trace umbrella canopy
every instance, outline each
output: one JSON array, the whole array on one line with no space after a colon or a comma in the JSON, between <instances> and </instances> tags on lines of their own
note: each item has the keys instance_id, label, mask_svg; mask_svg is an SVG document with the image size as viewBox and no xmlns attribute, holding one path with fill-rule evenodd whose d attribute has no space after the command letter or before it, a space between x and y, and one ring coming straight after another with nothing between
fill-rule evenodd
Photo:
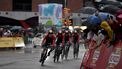
<instances>
[{"instance_id":1,"label":"umbrella canopy","mask_svg":"<svg viewBox=\"0 0 122 69\"><path fill-rule=\"evenodd\" d=\"M122 2L118 1L106 1L106 4L113 5L118 6L116 7L122 8L122 3L121 5Z\"/></svg>"},{"instance_id":2,"label":"umbrella canopy","mask_svg":"<svg viewBox=\"0 0 122 69\"><path fill-rule=\"evenodd\" d=\"M120 10L120 8L116 6L112 5L107 5L103 6L99 9L103 12L107 12L113 14L115 14L117 10Z\"/></svg>"},{"instance_id":3,"label":"umbrella canopy","mask_svg":"<svg viewBox=\"0 0 122 69\"><path fill-rule=\"evenodd\" d=\"M99 11L98 15L94 15L96 14L90 16L90 17L87 18L87 21L91 24L95 25L99 25L100 24L102 20L106 20L110 17L108 16L114 16L108 13L100 12Z\"/></svg>"},{"instance_id":4,"label":"umbrella canopy","mask_svg":"<svg viewBox=\"0 0 122 69\"><path fill-rule=\"evenodd\" d=\"M99 15L100 16L102 20L107 20L109 15L111 14L107 13L100 12Z\"/></svg>"},{"instance_id":5,"label":"umbrella canopy","mask_svg":"<svg viewBox=\"0 0 122 69\"><path fill-rule=\"evenodd\" d=\"M91 16L87 18L88 23L95 25L97 25L101 23L101 21L97 16L93 15L91 15Z\"/></svg>"},{"instance_id":6,"label":"umbrella canopy","mask_svg":"<svg viewBox=\"0 0 122 69\"><path fill-rule=\"evenodd\" d=\"M13 27L9 29L11 30L20 30L24 29L20 26L13 26Z\"/></svg>"},{"instance_id":7,"label":"umbrella canopy","mask_svg":"<svg viewBox=\"0 0 122 69\"><path fill-rule=\"evenodd\" d=\"M98 10L96 8L92 7L84 7L79 10L77 12L85 14L93 14Z\"/></svg>"}]
</instances>

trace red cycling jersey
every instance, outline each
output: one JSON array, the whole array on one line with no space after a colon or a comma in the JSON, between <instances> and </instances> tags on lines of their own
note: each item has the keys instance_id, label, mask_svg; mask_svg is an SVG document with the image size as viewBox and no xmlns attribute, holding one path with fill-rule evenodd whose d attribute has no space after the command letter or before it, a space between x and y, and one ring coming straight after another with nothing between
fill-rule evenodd
<instances>
[{"instance_id":1,"label":"red cycling jersey","mask_svg":"<svg viewBox=\"0 0 122 69\"><path fill-rule=\"evenodd\" d=\"M43 39L42 42L42 44L47 43L51 43L53 45L51 46L55 46L55 36L56 35L47 33Z\"/></svg>"}]
</instances>

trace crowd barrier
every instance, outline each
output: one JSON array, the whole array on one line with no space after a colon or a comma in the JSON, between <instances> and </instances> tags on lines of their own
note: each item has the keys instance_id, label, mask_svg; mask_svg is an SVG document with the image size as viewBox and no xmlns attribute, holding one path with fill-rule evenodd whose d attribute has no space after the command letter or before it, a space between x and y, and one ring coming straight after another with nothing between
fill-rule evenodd
<instances>
[{"instance_id":1,"label":"crowd barrier","mask_svg":"<svg viewBox=\"0 0 122 69\"><path fill-rule=\"evenodd\" d=\"M108 65L109 69L111 68L109 67L111 67L115 69L122 69L122 41L119 41L116 46L116 47L113 51L111 57L110 57Z\"/></svg>"},{"instance_id":2,"label":"crowd barrier","mask_svg":"<svg viewBox=\"0 0 122 69\"><path fill-rule=\"evenodd\" d=\"M0 48L4 48L13 47L25 47L24 41L22 37L0 37Z\"/></svg>"},{"instance_id":3,"label":"crowd barrier","mask_svg":"<svg viewBox=\"0 0 122 69\"><path fill-rule=\"evenodd\" d=\"M109 47L109 42L102 42L98 48L92 48L90 46L88 50L85 54L83 60L81 63L80 69L122 69L122 56L121 58L122 54L121 52L122 50L122 41L119 41L115 43L115 45ZM93 44L88 44L90 45L94 45L95 46L93 42L94 41L89 42Z\"/></svg>"}]
</instances>

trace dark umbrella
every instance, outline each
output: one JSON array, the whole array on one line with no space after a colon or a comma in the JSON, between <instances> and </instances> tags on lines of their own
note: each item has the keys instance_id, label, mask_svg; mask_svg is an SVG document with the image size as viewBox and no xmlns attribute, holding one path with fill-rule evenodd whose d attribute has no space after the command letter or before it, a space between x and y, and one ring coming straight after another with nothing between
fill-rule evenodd
<instances>
[{"instance_id":1,"label":"dark umbrella","mask_svg":"<svg viewBox=\"0 0 122 69\"><path fill-rule=\"evenodd\" d=\"M103 6L99 9L103 12L107 12L113 14L115 14L117 10L119 10L121 9L116 6L112 5L106 5L104 6Z\"/></svg>"},{"instance_id":2,"label":"dark umbrella","mask_svg":"<svg viewBox=\"0 0 122 69\"><path fill-rule=\"evenodd\" d=\"M95 13L97 10L96 8L92 7L84 7L79 10L77 12L85 14L91 14L91 15Z\"/></svg>"},{"instance_id":3,"label":"dark umbrella","mask_svg":"<svg viewBox=\"0 0 122 69\"><path fill-rule=\"evenodd\" d=\"M117 6L117 7L122 8L122 2L118 1L106 1L106 4Z\"/></svg>"}]
</instances>

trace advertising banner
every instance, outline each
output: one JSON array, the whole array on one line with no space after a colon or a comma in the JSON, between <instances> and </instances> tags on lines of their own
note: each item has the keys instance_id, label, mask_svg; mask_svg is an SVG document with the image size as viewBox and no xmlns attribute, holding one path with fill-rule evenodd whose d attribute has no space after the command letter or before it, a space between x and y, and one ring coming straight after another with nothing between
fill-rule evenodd
<instances>
[{"instance_id":1,"label":"advertising banner","mask_svg":"<svg viewBox=\"0 0 122 69\"><path fill-rule=\"evenodd\" d=\"M9 37L1 37L0 40L0 48L7 47L14 47L14 42L12 37L7 38Z\"/></svg>"},{"instance_id":2,"label":"advertising banner","mask_svg":"<svg viewBox=\"0 0 122 69\"><path fill-rule=\"evenodd\" d=\"M104 43L103 41L101 50L100 55L96 62L96 67L93 69L106 69L109 59L110 56L113 49L112 47L108 47L109 45L109 41L108 43Z\"/></svg>"},{"instance_id":3,"label":"advertising banner","mask_svg":"<svg viewBox=\"0 0 122 69\"><path fill-rule=\"evenodd\" d=\"M56 25L57 26L62 26L62 4L59 4L52 3L48 4L41 4L37 5L39 6L39 23L41 23L48 26Z\"/></svg>"},{"instance_id":4,"label":"advertising banner","mask_svg":"<svg viewBox=\"0 0 122 69\"><path fill-rule=\"evenodd\" d=\"M0 40L0 48L13 47L25 47L24 41L22 37L1 37Z\"/></svg>"},{"instance_id":5,"label":"advertising banner","mask_svg":"<svg viewBox=\"0 0 122 69\"><path fill-rule=\"evenodd\" d=\"M25 45L22 37L13 37L14 43L15 43L15 47L25 47Z\"/></svg>"},{"instance_id":6,"label":"advertising banner","mask_svg":"<svg viewBox=\"0 0 122 69\"><path fill-rule=\"evenodd\" d=\"M96 61L98 60L100 53L100 51L99 50L95 50L95 52L94 52L92 60L91 65L96 66Z\"/></svg>"},{"instance_id":7,"label":"advertising banner","mask_svg":"<svg viewBox=\"0 0 122 69\"><path fill-rule=\"evenodd\" d=\"M107 69L115 69L115 68L118 64L120 61L121 56L122 46L121 47L120 43L121 42L117 43L115 48L114 48L112 53L110 57L109 56L109 61L107 67Z\"/></svg>"}]
</instances>

